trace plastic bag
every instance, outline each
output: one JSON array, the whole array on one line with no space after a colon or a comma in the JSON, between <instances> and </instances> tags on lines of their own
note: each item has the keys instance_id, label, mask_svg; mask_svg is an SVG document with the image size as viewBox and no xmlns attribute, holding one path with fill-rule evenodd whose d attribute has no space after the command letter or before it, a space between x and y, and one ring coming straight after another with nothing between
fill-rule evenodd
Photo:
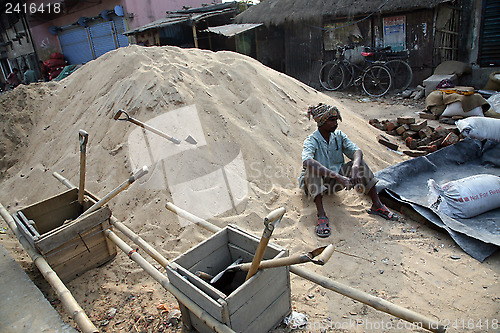
<instances>
[{"instance_id":1,"label":"plastic bag","mask_svg":"<svg viewBox=\"0 0 500 333\"><path fill-rule=\"evenodd\" d=\"M489 174L481 174L448 182L442 185L438 185L434 179L429 179L428 184L430 192L429 205L433 208L453 218L470 218L500 207L500 177Z\"/></svg>"},{"instance_id":2,"label":"plastic bag","mask_svg":"<svg viewBox=\"0 0 500 333\"><path fill-rule=\"evenodd\" d=\"M487 117L471 117L459 120L455 123L457 127L463 135L475 139L483 140L486 139L491 140L496 142L500 142L500 119L491 118Z\"/></svg>"}]
</instances>

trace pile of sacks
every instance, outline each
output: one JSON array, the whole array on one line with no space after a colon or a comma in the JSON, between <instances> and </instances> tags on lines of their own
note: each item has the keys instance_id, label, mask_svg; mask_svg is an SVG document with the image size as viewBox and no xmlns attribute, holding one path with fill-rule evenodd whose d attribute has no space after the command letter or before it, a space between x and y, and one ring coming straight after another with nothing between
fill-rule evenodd
<instances>
[{"instance_id":1,"label":"pile of sacks","mask_svg":"<svg viewBox=\"0 0 500 333\"><path fill-rule=\"evenodd\" d=\"M43 62L42 70L44 78L50 81L57 77L59 75L66 65L63 54L55 52L51 54L50 59Z\"/></svg>"}]
</instances>

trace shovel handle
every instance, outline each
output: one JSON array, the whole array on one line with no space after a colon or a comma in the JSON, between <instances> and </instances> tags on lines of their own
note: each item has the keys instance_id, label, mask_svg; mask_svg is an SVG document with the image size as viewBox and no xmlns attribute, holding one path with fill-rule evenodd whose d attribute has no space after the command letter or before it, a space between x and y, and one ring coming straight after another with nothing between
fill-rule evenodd
<instances>
[{"instance_id":1,"label":"shovel handle","mask_svg":"<svg viewBox=\"0 0 500 333\"><path fill-rule=\"evenodd\" d=\"M269 241L269 238L262 237L259 244L248 272L245 281L246 281L252 277L257 272L260 265L260 263L264 255L267 248L267 245Z\"/></svg>"},{"instance_id":2,"label":"shovel handle","mask_svg":"<svg viewBox=\"0 0 500 333\"><path fill-rule=\"evenodd\" d=\"M177 139L168 135L165 133L155 128L129 116L127 112L123 110L120 109L114 114L113 119L116 120L123 120L128 121L136 125L152 132L176 144L180 144L181 142ZM121 114L125 114L125 118L120 118Z\"/></svg>"},{"instance_id":3,"label":"shovel handle","mask_svg":"<svg viewBox=\"0 0 500 333\"><path fill-rule=\"evenodd\" d=\"M317 258L312 261L317 264L322 265L326 264L333 254L335 250L333 244L329 244Z\"/></svg>"},{"instance_id":4,"label":"shovel handle","mask_svg":"<svg viewBox=\"0 0 500 333\"><path fill-rule=\"evenodd\" d=\"M84 198L85 187L86 161L86 147L88 140L88 133L80 128L79 132L80 154L80 177L79 181L78 200L79 204L83 206Z\"/></svg>"},{"instance_id":5,"label":"shovel handle","mask_svg":"<svg viewBox=\"0 0 500 333\"><path fill-rule=\"evenodd\" d=\"M119 193L127 188L131 184L144 175L148 173L148 169L147 166L144 166L135 173L127 180L113 190L85 211L79 218L85 215L87 215L95 211L105 204L115 196Z\"/></svg>"},{"instance_id":6,"label":"shovel handle","mask_svg":"<svg viewBox=\"0 0 500 333\"><path fill-rule=\"evenodd\" d=\"M85 131L81 129L79 131L79 136L80 150L81 152L85 152L86 151L86 147L88 140L88 133Z\"/></svg>"},{"instance_id":7,"label":"shovel handle","mask_svg":"<svg viewBox=\"0 0 500 333\"><path fill-rule=\"evenodd\" d=\"M271 212L266 216L264 220L266 225L274 222L279 219L285 214L286 210L284 207L281 207Z\"/></svg>"}]
</instances>

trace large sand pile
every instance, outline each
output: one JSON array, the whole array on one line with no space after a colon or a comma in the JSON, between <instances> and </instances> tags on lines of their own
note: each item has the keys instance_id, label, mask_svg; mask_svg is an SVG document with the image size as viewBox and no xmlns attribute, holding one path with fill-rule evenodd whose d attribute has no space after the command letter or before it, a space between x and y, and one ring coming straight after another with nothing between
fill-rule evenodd
<instances>
[{"instance_id":1,"label":"large sand pile","mask_svg":"<svg viewBox=\"0 0 500 333\"><path fill-rule=\"evenodd\" d=\"M326 240L316 238L314 231L315 209L312 203L304 199L297 187L297 178L301 168L300 152L303 139L315 129L315 123L305 116L306 106L322 102L337 104L334 100L287 76L272 70L252 59L232 52L217 52L169 47L148 47L131 46L113 51L87 64L59 83L34 84L3 95L0 101L7 112L2 113L3 132L0 137L2 184L0 202L12 212L17 205L25 206L66 190L50 173L57 171L77 185L79 160L78 129L84 129L90 134L87 155L87 189L101 197L128 178L132 171L151 156L151 173L108 203L114 215L170 259L184 252L211 234L195 226L184 224L164 206L169 201L197 214L207 211L206 218L221 227L231 222L260 236L263 227L262 218L271 210L284 206L288 212L273 236L273 241L288 248L292 253L312 249L332 242L341 250L365 258L361 259L337 254L326 267L312 269L374 294L394 300L432 317L435 311L428 307L428 292L412 289L428 282L425 274L413 283L410 275L401 276L407 261L427 254L430 247L439 245L435 239L420 247L412 248L414 238L428 238L431 232L408 235L401 234L402 226L369 216L365 211L370 204L366 198L349 191L330 197L325 201L334 235ZM158 316L157 303L176 303L158 285L121 253L113 262L72 281L69 286L92 320L99 322L111 307L120 308L116 317L102 331L126 331L138 317ZM355 313L374 320L391 318L341 296L323 290L297 277L292 277L294 306L317 320L344 321ZM376 141L376 130L349 110L341 109L343 120L339 127L361 148L368 163L376 171L401 161L404 157L380 147ZM189 134L198 142L195 147L183 141L179 146L149 134L145 137L136 125L111 119L117 109L126 110L130 115L182 140ZM410 240L411 254L405 253L406 243L391 242L390 233L400 235L402 240ZM217 178L203 178L218 172L223 175L226 187L213 183ZM21 250L12 237L3 240L13 249ZM133 150L151 140L149 150ZM25 256L19 255L18 261L27 262ZM238 179L232 188L232 174ZM176 180L190 177L189 183ZM438 258L432 258L439 269ZM225 189L225 197L218 196ZM433 285L435 291L442 287Z\"/></svg>"}]
</instances>

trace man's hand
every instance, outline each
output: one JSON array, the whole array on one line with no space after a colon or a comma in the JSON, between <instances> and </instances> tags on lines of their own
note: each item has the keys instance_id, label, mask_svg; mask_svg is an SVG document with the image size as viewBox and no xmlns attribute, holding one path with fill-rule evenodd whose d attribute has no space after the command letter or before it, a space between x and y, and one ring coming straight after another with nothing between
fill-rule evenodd
<instances>
[{"instance_id":1,"label":"man's hand","mask_svg":"<svg viewBox=\"0 0 500 333\"><path fill-rule=\"evenodd\" d=\"M353 184L350 178L343 176L339 174L338 175L336 178L337 182L343 186L348 190L352 189L353 185Z\"/></svg>"},{"instance_id":2,"label":"man's hand","mask_svg":"<svg viewBox=\"0 0 500 333\"><path fill-rule=\"evenodd\" d=\"M361 184L362 183L362 179L361 175L359 171L359 166L355 165L353 165L351 171L351 182L352 180L353 185Z\"/></svg>"}]
</instances>

